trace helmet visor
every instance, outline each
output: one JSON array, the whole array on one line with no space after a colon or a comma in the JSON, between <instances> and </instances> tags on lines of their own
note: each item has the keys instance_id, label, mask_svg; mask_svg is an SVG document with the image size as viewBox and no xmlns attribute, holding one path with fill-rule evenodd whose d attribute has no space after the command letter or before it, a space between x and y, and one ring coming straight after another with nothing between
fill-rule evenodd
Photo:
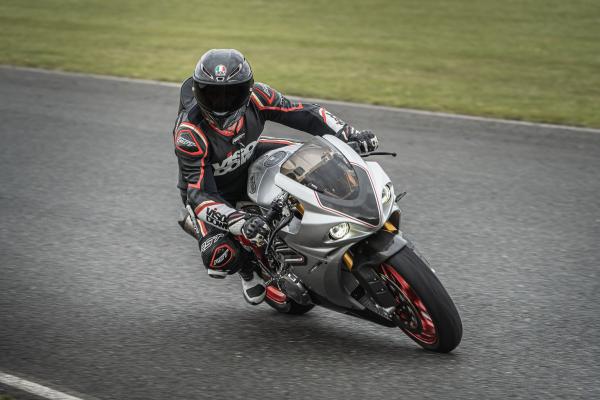
<instances>
[{"instance_id":1,"label":"helmet visor","mask_svg":"<svg viewBox=\"0 0 600 400\"><path fill-rule=\"evenodd\" d=\"M250 96L250 89L253 81L248 81L242 83L230 85L217 85L205 84L194 82L194 94L198 103L204 108L211 111L219 113L233 112L247 104Z\"/></svg>"}]
</instances>

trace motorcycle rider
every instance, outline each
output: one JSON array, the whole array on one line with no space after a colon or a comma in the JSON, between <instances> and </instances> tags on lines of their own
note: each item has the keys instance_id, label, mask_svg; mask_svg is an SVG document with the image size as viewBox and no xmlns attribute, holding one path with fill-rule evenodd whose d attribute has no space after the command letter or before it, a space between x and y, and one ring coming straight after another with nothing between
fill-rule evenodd
<instances>
[{"instance_id":1,"label":"motorcycle rider","mask_svg":"<svg viewBox=\"0 0 600 400\"><path fill-rule=\"evenodd\" d=\"M184 205L189 206L198 220L193 220L190 214L185 215L179 222L183 229L198 238L202 261L210 277L219 278L238 272L241 278L244 297L251 305L261 303L265 296L265 283L256 272L252 254L247 250L249 245L262 245L269 232L269 226L259 215L235 209L236 202L247 199L246 189L247 171L253 160L270 150L295 143L289 140L261 136L266 120L273 121L315 135L331 134L354 145L361 153L371 152L378 147L377 137L370 131L359 131L318 105L292 101L266 84L255 82L250 64L239 51L232 49L213 49L202 55L195 68L193 75L182 83L179 113L173 133L175 148L179 166L179 187ZM199 236L193 226L199 229Z\"/></svg>"}]
</instances>

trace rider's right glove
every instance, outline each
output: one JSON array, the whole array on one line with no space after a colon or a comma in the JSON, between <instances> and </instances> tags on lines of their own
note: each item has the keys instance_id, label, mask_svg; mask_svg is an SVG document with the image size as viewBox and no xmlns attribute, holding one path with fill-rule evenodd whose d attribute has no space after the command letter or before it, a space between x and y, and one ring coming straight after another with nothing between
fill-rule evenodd
<instances>
[{"instance_id":1,"label":"rider's right glove","mask_svg":"<svg viewBox=\"0 0 600 400\"><path fill-rule=\"evenodd\" d=\"M270 232L270 228L266 221L259 215L238 211L228 216L228 230L235 236L242 236L251 243L257 246L261 246L265 244Z\"/></svg>"}]
</instances>

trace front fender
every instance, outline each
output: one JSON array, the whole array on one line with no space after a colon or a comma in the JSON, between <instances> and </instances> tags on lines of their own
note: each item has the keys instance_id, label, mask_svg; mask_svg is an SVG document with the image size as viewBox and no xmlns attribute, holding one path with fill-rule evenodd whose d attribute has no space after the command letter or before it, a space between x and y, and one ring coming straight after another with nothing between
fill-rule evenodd
<instances>
[{"instance_id":1,"label":"front fender","mask_svg":"<svg viewBox=\"0 0 600 400\"><path fill-rule=\"evenodd\" d=\"M391 233L382 229L380 231L357 244L352 248L354 263L353 269L357 266L368 263L374 266L379 265L401 250L409 242L402 236L401 232L395 233Z\"/></svg>"},{"instance_id":2,"label":"front fender","mask_svg":"<svg viewBox=\"0 0 600 400\"><path fill-rule=\"evenodd\" d=\"M352 272L361 285L376 302L380 306L386 308L396 306L396 300L383 281L377 272L377 267L402 249L408 242L402 236L400 232L396 233L391 233L382 229L374 235L369 237L356 245L352 249L353 259Z\"/></svg>"}]
</instances>

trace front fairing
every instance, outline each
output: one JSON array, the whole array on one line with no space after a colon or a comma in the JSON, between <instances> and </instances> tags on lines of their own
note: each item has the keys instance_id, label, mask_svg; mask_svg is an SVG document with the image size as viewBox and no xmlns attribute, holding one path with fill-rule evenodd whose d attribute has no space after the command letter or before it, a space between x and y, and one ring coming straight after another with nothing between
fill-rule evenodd
<instances>
[{"instance_id":1,"label":"front fairing","mask_svg":"<svg viewBox=\"0 0 600 400\"><path fill-rule=\"evenodd\" d=\"M357 220L371 227L379 227L383 215L380 198L381 191L377 189L368 165L350 149L349 157L341 151L340 147L347 144L332 136L316 137L301 147L283 163L280 170L281 174L312 190L320 207L333 213Z\"/></svg>"},{"instance_id":2,"label":"front fairing","mask_svg":"<svg viewBox=\"0 0 600 400\"><path fill-rule=\"evenodd\" d=\"M273 198L283 191L287 192L302 205L302 213L293 212L291 222L279 231L278 236L287 246L301 254L306 262L302 264L293 264L292 269L310 291L311 295L342 308L361 310L365 308L348 294L354 281L343 266L342 257L351 247L379 231L392 212L397 208L392 200L384 203L381 198L383 187L390 183L390 179L376 162L366 162L347 145L333 136L325 136L317 140L325 140L342 154L354 170L364 171L364 177L356 177L361 189L369 187L364 193L372 193L372 214L376 215L377 221L365 221L362 215L356 213L353 207L347 214L334 203L331 208L323 204L321 193L280 172L282 165L298 151L300 145L289 146L271 151L255 161L249 171L248 192L250 199L267 211ZM347 223L350 227L349 232L342 239L334 240L329 235L330 229L341 223Z\"/></svg>"},{"instance_id":3,"label":"front fairing","mask_svg":"<svg viewBox=\"0 0 600 400\"><path fill-rule=\"evenodd\" d=\"M346 208L339 207L335 202L330 206L322 201L322 193L300 183L282 173L275 174L274 179L275 185L289 193L303 205L304 211L302 218L296 218L283 231L289 244L301 252L311 254L319 258L324 257L336 249L351 245L379 230L394 210L393 199L382 205L381 194L384 186L390 183L390 179L376 162L367 163L346 144L333 136L325 136L319 140L326 140L342 153L355 170L364 171L365 178L361 180L361 190L368 187L363 193L372 193L371 214L376 216L376 221L366 221L364 215L357 214L355 210L361 210L361 204L356 204ZM329 230L336 225L344 222L350 225L350 232L343 239L334 240L329 235Z\"/></svg>"},{"instance_id":4,"label":"front fairing","mask_svg":"<svg viewBox=\"0 0 600 400\"><path fill-rule=\"evenodd\" d=\"M345 143L333 136L327 135L317 139L327 141L337 149L354 169L363 171L367 178L361 179L363 187L369 186L368 192L373 192L372 214L376 215L377 223L372 223L363 219L359 213L337 208L335 204L324 204L318 192L281 173L281 166L298 151L301 145L297 144L270 151L256 160L249 170L248 186L247 190L250 200L266 211L270 206L271 202L282 190L289 193L302 204L304 211L302 218L294 218L288 226L281 233L289 237L285 240L293 247L306 254L311 254L320 259L335 250L345 246L349 246L379 230L397 208L393 200L393 188L391 199L386 202L382 201L381 194L385 185L390 184L390 179L377 162L366 162ZM350 223L350 232L342 239L334 240L329 237L329 230L334 226L343 222Z\"/></svg>"}]
</instances>

